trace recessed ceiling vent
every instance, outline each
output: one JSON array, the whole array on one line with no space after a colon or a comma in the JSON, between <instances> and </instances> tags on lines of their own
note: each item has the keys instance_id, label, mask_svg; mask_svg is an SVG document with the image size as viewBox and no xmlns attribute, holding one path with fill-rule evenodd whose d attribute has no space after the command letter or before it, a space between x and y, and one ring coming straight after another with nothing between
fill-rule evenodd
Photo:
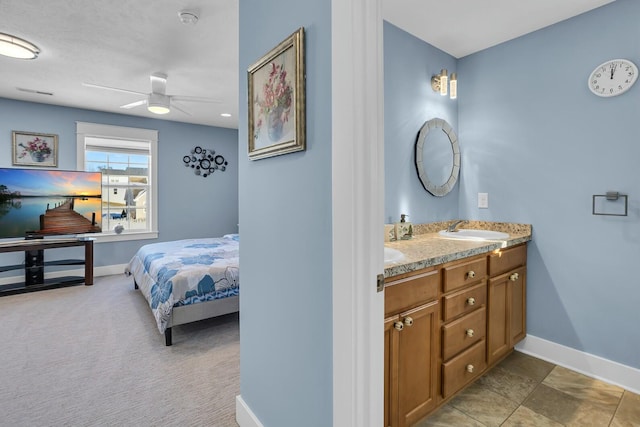
<instances>
[{"instance_id":1,"label":"recessed ceiling vent","mask_svg":"<svg viewBox=\"0 0 640 427\"><path fill-rule=\"evenodd\" d=\"M30 93L42 95L53 96L53 93L30 89L17 87L15 88L19 91Z\"/></svg>"}]
</instances>

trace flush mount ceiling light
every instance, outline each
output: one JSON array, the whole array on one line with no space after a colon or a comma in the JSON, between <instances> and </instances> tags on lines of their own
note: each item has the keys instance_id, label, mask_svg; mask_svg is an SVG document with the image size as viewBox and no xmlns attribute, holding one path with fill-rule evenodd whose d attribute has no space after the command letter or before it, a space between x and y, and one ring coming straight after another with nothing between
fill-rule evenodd
<instances>
[{"instance_id":1,"label":"flush mount ceiling light","mask_svg":"<svg viewBox=\"0 0 640 427\"><path fill-rule=\"evenodd\" d=\"M182 23L186 25L195 25L197 22L199 18L197 12L190 10L183 10L178 13L179 18Z\"/></svg>"},{"instance_id":2,"label":"flush mount ceiling light","mask_svg":"<svg viewBox=\"0 0 640 427\"><path fill-rule=\"evenodd\" d=\"M449 81L448 71L446 69L442 69L440 74L432 76L431 81L431 85L433 90L443 96L446 96L448 92L448 85L450 88L450 99L457 99L457 77L456 73L452 73Z\"/></svg>"},{"instance_id":3,"label":"flush mount ceiling light","mask_svg":"<svg viewBox=\"0 0 640 427\"><path fill-rule=\"evenodd\" d=\"M4 33L0 33L0 54L6 56L19 59L36 59L40 51L37 47L31 43L17 37Z\"/></svg>"}]
</instances>

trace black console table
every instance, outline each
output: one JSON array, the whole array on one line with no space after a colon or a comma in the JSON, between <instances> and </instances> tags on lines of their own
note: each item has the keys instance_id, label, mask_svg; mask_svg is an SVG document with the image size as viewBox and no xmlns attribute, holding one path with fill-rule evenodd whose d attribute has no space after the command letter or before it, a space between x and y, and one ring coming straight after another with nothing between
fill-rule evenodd
<instances>
[{"instance_id":1,"label":"black console table","mask_svg":"<svg viewBox=\"0 0 640 427\"><path fill-rule=\"evenodd\" d=\"M16 265L0 266L0 272L25 269L25 281L0 286L0 296L70 286L83 283L88 286L93 285L93 240L89 239L27 239L20 241L5 243L0 243L0 253L15 252L25 252L25 263ZM84 246L85 254L84 259L72 259L49 261L44 261L44 250L69 247ZM44 266L61 266L63 265L84 265L84 276L69 276L44 279Z\"/></svg>"}]
</instances>

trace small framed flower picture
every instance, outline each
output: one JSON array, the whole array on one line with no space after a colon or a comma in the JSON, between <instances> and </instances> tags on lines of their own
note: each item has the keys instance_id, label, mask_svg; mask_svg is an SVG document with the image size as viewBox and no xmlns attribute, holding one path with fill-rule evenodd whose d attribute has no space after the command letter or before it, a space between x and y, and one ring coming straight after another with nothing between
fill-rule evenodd
<instances>
[{"instance_id":1,"label":"small framed flower picture","mask_svg":"<svg viewBox=\"0 0 640 427\"><path fill-rule=\"evenodd\" d=\"M278 45L248 69L248 156L253 160L305 150L305 96L304 29L301 27Z\"/></svg>"},{"instance_id":2,"label":"small framed flower picture","mask_svg":"<svg viewBox=\"0 0 640 427\"><path fill-rule=\"evenodd\" d=\"M58 145L58 135L17 131L12 131L12 164L18 166L57 167Z\"/></svg>"}]
</instances>

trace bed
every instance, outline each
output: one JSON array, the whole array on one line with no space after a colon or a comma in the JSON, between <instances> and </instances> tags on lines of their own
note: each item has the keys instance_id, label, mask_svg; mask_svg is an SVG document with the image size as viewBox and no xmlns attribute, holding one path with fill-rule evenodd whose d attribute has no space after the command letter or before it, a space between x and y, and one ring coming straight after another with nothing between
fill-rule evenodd
<instances>
[{"instance_id":1,"label":"bed","mask_svg":"<svg viewBox=\"0 0 640 427\"><path fill-rule=\"evenodd\" d=\"M179 325L239 311L239 234L229 234L216 238L189 239L156 243L145 245L138 250L125 269L125 275L133 277L135 288L140 290L148 302L155 319L159 331L165 335L165 345L172 346L172 327Z\"/></svg>"}]
</instances>

